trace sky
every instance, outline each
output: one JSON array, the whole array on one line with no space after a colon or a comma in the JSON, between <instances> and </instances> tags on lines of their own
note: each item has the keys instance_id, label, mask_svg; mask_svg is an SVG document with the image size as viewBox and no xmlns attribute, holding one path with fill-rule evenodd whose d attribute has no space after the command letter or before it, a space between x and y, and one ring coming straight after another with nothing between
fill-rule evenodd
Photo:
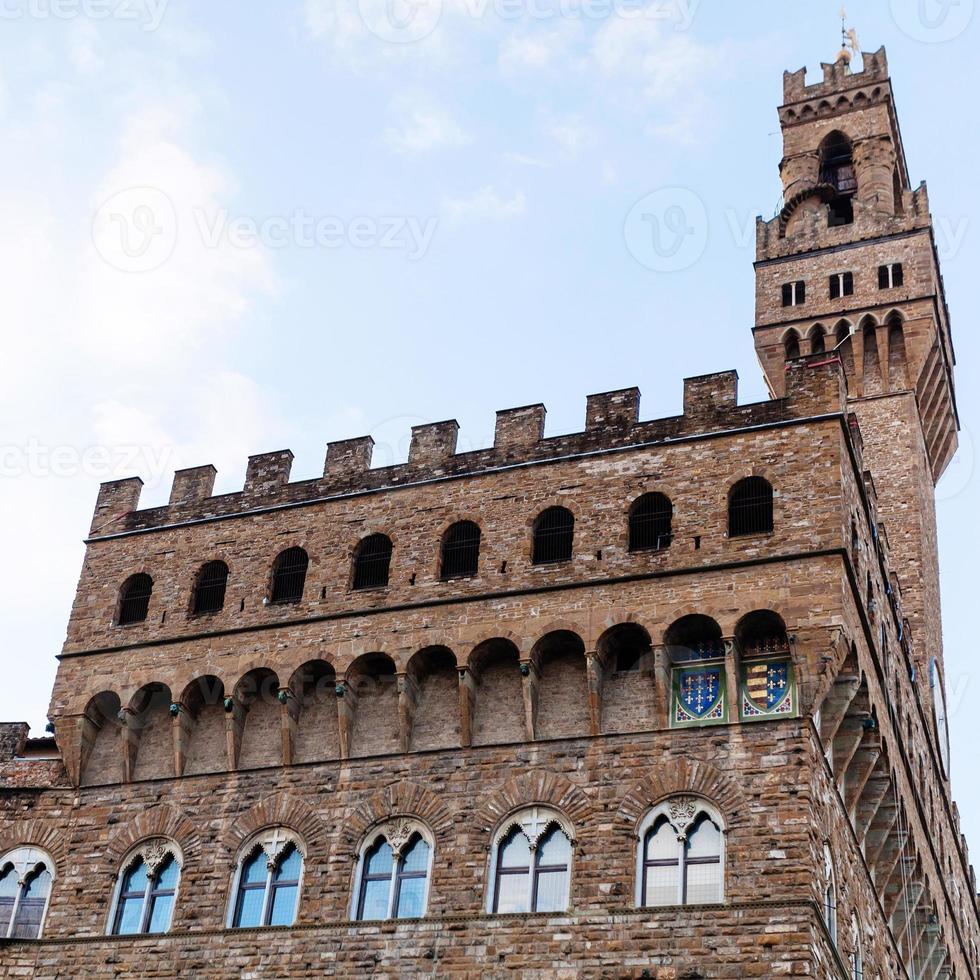
<instances>
[{"instance_id":1,"label":"sky","mask_svg":"<svg viewBox=\"0 0 980 980\"><path fill-rule=\"evenodd\" d=\"M372 433L377 466L406 459L411 425L456 417L462 450L492 444L495 410L544 401L549 435L582 429L587 393L639 385L644 419L680 414L683 377L738 368L743 403L767 397L751 341L755 215L773 216L780 199L778 119L783 72L833 59L841 41L837 0L417 0L287 0L266 4L213 0L0 0L0 349L5 369L0 392L0 655L4 668L0 717L42 727L99 482L137 474L146 481L141 506L166 503L173 469L213 462L219 492L241 489L247 455L289 447L295 452L294 480L321 474L326 442ZM980 660L972 652L980 499L973 447L980 422L979 349L968 284L980 260L977 114L973 97L980 78L975 0L864 0L847 5L865 50L887 46L913 184L928 178L957 349L962 450L938 491L954 785L969 836L980 848L980 786L969 699L980 691Z\"/></svg>"}]
</instances>

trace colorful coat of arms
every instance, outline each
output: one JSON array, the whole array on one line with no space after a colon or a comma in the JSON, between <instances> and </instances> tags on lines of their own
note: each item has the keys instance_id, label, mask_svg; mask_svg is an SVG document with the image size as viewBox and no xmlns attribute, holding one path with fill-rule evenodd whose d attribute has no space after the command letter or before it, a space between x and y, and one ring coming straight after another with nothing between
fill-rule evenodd
<instances>
[{"instance_id":1,"label":"colorful coat of arms","mask_svg":"<svg viewBox=\"0 0 980 980\"><path fill-rule=\"evenodd\" d=\"M791 665L788 661L750 663L745 669L745 677L742 694L742 718L758 718L768 716L793 714L795 710L794 688Z\"/></svg>"},{"instance_id":2,"label":"colorful coat of arms","mask_svg":"<svg viewBox=\"0 0 980 980\"><path fill-rule=\"evenodd\" d=\"M673 722L678 725L708 721L724 721L726 716L724 670L721 666L681 669L675 672L675 684Z\"/></svg>"}]
</instances>

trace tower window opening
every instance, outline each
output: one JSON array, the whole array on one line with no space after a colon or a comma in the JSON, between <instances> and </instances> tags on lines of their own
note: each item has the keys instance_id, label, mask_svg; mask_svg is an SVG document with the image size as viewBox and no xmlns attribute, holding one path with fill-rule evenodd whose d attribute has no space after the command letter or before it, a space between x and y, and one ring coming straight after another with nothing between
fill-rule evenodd
<instances>
[{"instance_id":1,"label":"tower window opening","mask_svg":"<svg viewBox=\"0 0 980 980\"><path fill-rule=\"evenodd\" d=\"M798 281L782 285L782 305L785 307L791 307L804 305L806 300L806 285L805 281Z\"/></svg>"},{"instance_id":2,"label":"tower window opening","mask_svg":"<svg viewBox=\"0 0 980 980\"><path fill-rule=\"evenodd\" d=\"M853 161L851 142L840 131L829 135L821 147L821 168L820 183L831 187L835 195L828 205L830 226L834 227L852 223L854 219L853 208L853 198L857 191L857 179Z\"/></svg>"},{"instance_id":3,"label":"tower window opening","mask_svg":"<svg viewBox=\"0 0 980 980\"><path fill-rule=\"evenodd\" d=\"M851 296L854 292L854 276L853 272L845 272L832 275L829 280L830 286L830 299L837 299L846 296Z\"/></svg>"},{"instance_id":4,"label":"tower window opening","mask_svg":"<svg viewBox=\"0 0 980 980\"><path fill-rule=\"evenodd\" d=\"M889 289L901 287L904 283L904 271L902 263L891 263L879 267L878 278L879 276L879 289Z\"/></svg>"}]
</instances>

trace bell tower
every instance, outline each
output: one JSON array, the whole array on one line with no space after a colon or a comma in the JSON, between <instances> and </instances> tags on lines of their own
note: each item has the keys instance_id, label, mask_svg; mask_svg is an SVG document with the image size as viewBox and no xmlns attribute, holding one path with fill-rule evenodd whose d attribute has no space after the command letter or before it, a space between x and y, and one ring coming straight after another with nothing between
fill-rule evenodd
<instances>
[{"instance_id":1,"label":"bell tower","mask_svg":"<svg viewBox=\"0 0 980 980\"><path fill-rule=\"evenodd\" d=\"M807 86L805 69L784 75L784 102L779 112L785 151L780 168L784 195L775 218L757 221L755 345L773 395L783 397L788 361L820 352L842 359L847 377L849 409L858 418L864 441L864 459L876 491L879 513L901 589L904 613L913 631L921 684L944 684L934 488L956 452L959 429L954 391L954 351L926 186L911 187L885 51L862 54L863 70L853 70L858 47L852 31L852 50L846 44L833 64L823 64L823 81Z\"/></svg>"}]
</instances>

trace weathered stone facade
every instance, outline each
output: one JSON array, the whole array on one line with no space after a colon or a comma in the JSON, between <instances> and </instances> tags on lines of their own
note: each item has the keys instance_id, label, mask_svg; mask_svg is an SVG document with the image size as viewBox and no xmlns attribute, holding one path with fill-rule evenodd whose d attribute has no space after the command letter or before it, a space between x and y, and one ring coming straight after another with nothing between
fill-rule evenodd
<instances>
[{"instance_id":1,"label":"weathered stone facade","mask_svg":"<svg viewBox=\"0 0 980 980\"><path fill-rule=\"evenodd\" d=\"M774 399L740 407L733 373L687 380L683 416L641 423L635 389L589 397L584 432L545 440L542 405L499 413L494 447L457 455L455 422L416 427L407 464L372 470L370 439L330 444L322 479L290 484L288 451L251 458L243 492L213 497L213 467L178 472L168 507L140 511L138 479L101 488L50 709L58 747L28 739L24 725L0 726L0 854L43 854L54 880L40 938L0 938L2 976L581 976L685 978L808 977L980 978L977 890L944 765L944 734L932 701L942 668L933 484L955 446L951 351L924 190L909 192L883 51L855 75L834 64L819 87L787 75L785 212L759 231L757 343ZM692 816L707 805L723 834L719 900L644 907L639 888L645 820L663 803ZM562 911L494 914L495 852L503 835L529 807L553 814L572 846ZM422 917L357 922L365 845L400 825L420 827L432 850ZM303 856L293 924L235 929L243 861L261 839L272 875L285 847ZM145 858L153 873L170 856L181 866L171 919L152 935L117 935L121 876ZM852 136L857 179L852 223L829 226L819 146L837 128ZM771 530L733 534L733 489L752 477L772 487ZM575 517L570 560L534 563L538 515L558 505ZM670 530L654 548L631 548L632 505L649 492L670 498ZM448 528L465 519L481 530L476 574L445 578L441 543ZM383 585L354 589L359 542L379 533L392 542ZM309 560L293 602L272 602L277 555L300 547ZM216 559L227 564L227 585L214 612L196 612L200 569ZM134 617L121 605L121 587L139 572L152 578L152 591ZM905 286L874 303L879 264L903 262ZM718 684L710 712L685 700L684 677ZM855 272L854 293L825 301L818 285L842 270ZM837 320L869 315L876 326L837 345ZM808 281L810 305L782 307L783 284ZM677 632L694 615L718 632L695 642ZM812 345L818 321L835 342Z\"/></svg>"}]
</instances>

